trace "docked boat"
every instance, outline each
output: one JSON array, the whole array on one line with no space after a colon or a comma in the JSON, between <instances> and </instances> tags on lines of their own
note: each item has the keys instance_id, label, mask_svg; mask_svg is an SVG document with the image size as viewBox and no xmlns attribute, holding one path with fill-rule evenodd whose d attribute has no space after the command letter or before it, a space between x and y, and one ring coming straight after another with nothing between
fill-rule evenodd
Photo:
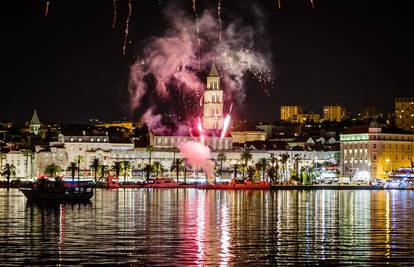
<instances>
[{"instance_id":1,"label":"docked boat","mask_svg":"<svg viewBox=\"0 0 414 267\"><path fill-rule=\"evenodd\" d=\"M89 186L67 187L63 181L46 181L46 179L42 179L40 182L35 184L34 188L22 188L21 191L29 201L51 201L68 202L87 201L91 199L93 195L93 187Z\"/></svg>"},{"instance_id":2,"label":"docked boat","mask_svg":"<svg viewBox=\"0 0 414 267\"><path fill-rule=\"evenodd\" d=\"M407 189L414 190L414 168L399 168L398 170L394 171L388 176L388 180L384 183L384 188L389 189Z\"/></svg>"},{"instance_id":3,"label":"docked boat","mask_svg":"<svg viewBox=\"0 0 414 267\"><path fill-rule=\"evenodd\" d=\"M270 183L268 182L263 181L255 183L254 183L250 180L239 181L235 179L232 179L229 183L225 183L205 184L198 184L197 187L199 189L226 189L230 190L239 189L256 189L263 190L270 189Z\"/></svg>"},{"instance_id":4,"label":"docked boat","mask_svg":"<svg viewBox=\"0 0 414 267\"><path fill-rule=\"evenodd\" d=\"M172 179L165 179L159 178L161 179L155 179L147 181L146 182L144 185L145 188L176 188L180 187L181 183L179 183Z\"/></svg>"}]
</instances>

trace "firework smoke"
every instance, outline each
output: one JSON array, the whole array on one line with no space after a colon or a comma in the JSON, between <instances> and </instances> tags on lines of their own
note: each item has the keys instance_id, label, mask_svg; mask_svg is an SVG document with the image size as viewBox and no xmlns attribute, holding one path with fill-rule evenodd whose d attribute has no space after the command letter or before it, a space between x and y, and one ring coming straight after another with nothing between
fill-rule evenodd
<instances>
[{"instance_id":1,"label":"firework smoke","mask_svg":"<svg viewBox=\"0 0 414 267\"><path fill-rule=\"evenodd\" d=\"M210 12L206 12L198 18L198 22L195 28L193 19L187 17L181 9L169 8L165 13L171 25L164 35L159 37L154 37L147 41L136 61L131 67L130 74L129 89L131 100L131 107L135 109L150 105L156 106L156 103L143 102L144 96L150 93L155 95L162 100L169 100L173 91L179 91L183 94L191 94L195 96L193 101L196 107L205 88L204 78L199 76L197 72L199 63L207 70L213 60L220 70L221 84L225 91L226 102L235 97L239 106L243 103L245 95L243 80L244 75L248 72L252 73L259 82L265 81L271 77L270 52L261 53L256 50L257 46L266 43L259 38L266 35L263 31L264 27L253 27L243 26L239 19L222 28L222 41L217 44L217 34L219 27L217 19ZM149 126L152 117L148 115L145 120ZM258 22L264 14L257 12ZM156 116L156 108L151 112L151 116ZM150 76L152 84L147 82Z\"/></svg>"},{"instance_id":2,"label":"firework smoke","mask_svg":"<svg viewBox=\"0 0 414 267\"><path fill-rule=\"evenodd\" d=\"M186 159L188 164L195 168L201 168L205 172L208 179L211 182L214 178L214 161L210 160L211 156L209 147L203 145L197 142L190 141L181 145L179 148L181 156Z\"/></svg>"}]
</instances>

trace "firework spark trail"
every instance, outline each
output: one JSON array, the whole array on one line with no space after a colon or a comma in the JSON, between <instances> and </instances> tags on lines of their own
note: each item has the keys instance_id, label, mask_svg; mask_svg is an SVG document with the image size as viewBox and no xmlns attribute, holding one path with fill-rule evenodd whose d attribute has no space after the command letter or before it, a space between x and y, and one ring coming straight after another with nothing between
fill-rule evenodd
<instances>
[{"instance_id":1,"label":"firework spark trail","mask_svg":"<svg viewBox=\"0 0 414 267\"><path fill-rule=\"evenodd\" d=\"M227 115L224 121L223 128L221 134L221 139L225 137L226 133L227 132L230 121L230 113L228 114Z\"/></svg>"},{"instance_id":2,"label":"firework spark trail","mask_svg":"<svg viewBox=\"0 0 414 267\"><path fill-rule=\"evenodd\" d=\"M48 14L49 6L49 1L47 1L45 11L45 16L49 15Z\"/></svg>"},{"instance_id":3,"label":"firework spark trail","mask_svg":"<svg viewBox=\"0 0 414 267\"><path fill-rule=\"evenodd\" d=\"M314 2L315 1L311 0L310 1L312 8L316 8L314 6Z\"/></svg>"},{"instance_id":4,"label":"firework spark trail","mask_svg":"<svg viewBox=\"0 0 414 267\"><path fill-rule=\"evenodd\" d=\"M128 15L126 21L125 30L125 34L123 48L123 55L125 55L126 48L128 36L129 28L129 22L132 11L132 7L131 0L129 0L128 4L129 10Z\"/></svg>"},{"instance_id":5,"label":"firework spark trail","mask_svg":"<svg viewBox=\"0 0 414 267\"><path fill-rule=\"evenodd\" d=\"M113 0L113 12L114 10L113 15L113 23L112 28L114 29L115 27L117 15L117 13L116 0Z\"/></svg>"},{"instance_id":6,"label":"firework spark trail","mask_svg":"<svg viewBox=\"0 0 414 267\"><path fill-rule=\"evenodd\" d=\"M221 13L221 0L218 0L217 12L218 16L219 26L219 42L221 42L222 34L222 28Z\"/></svg>"},{"instance_id":7,"label":"firework spark trail","mask_svg":"<svg viewBox=\"0 0 414 267\"><path fill-rule=\"evenodd\" d=\"M201 120L202 119L198 118L198 128L200 136L200 141L203 146L204 146L204 138L202 125Z\"/></svg>"},{"instance_id":8,"label":"firework spark trail","mask_svg":"<svg viewBox=\"0 0 414 267\"><path fill-rule=\"evenodd\" d=\"M278 0L277 5L278 3L278 8L281 9L281 2L280 1L282 0Z\"/></svg>"},{"instance_id":9,"label":"firework spark trail","mask_svg":"<svg viewBox=\"0 0 414 267\"><path fill-rule=\"evenodd\" d=\"M192 0L192 8L195 13L196 11L196 0Z\"/></svg>"}]
</instances>

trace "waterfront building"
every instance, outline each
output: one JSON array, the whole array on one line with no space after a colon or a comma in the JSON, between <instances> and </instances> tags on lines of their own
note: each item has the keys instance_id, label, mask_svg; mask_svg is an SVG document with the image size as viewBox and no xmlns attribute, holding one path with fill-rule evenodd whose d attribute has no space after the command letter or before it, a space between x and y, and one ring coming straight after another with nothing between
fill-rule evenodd
<instances>
[{"instance_id":1,"label":"waterfront building","mask_svg":"<svg viewBox=\"0 0 414 267\"><path fill-rule=\"evenodd\" d=\"M328 105L323 107L323 120L326 121L330 121L341 122L346 116L346 110L343 106L337 105Z\"/></svg>"},{"instance_id":2,"label":"waterfront building","mask_svg":"<svg viewBox=\"0 0 414 267\"><path fill-rule=\"evenodd\" d=\"M134 143L128 138L124 138L117 136L113 136L105 134L99 134L87 133L84 131L79 134L64 135L66 134L59 134L57 142L50 142L50 148L57 147L55 148L62 146L65 150L66 156L67 154L66 164L62 163L62 166L65 170L71 162L75 162L80 157L81 159L81 164L80 166L82 170L88 170L90 164L94 158L98 158L103 164L108 165L112 164L110 157L111 153L122 151L134 151Z\"/></svg>"},{"instance_id":3,"label":"waterfront building","mask_svg":"<svg viewBox=\"0 0 414 267\"><path fill-rule=\"evenodd\" d=\"M414 97L410 98L396 98L395 101L395 123L396 127L410 131L414 131Z\"/></svg>"},{"instance_id":4,"label":"waterfront building","mask_svg":"<svg viewBox=\"0 0 414 267\"><path fill-rule=\"evenodd\" d=\"M302 108L301 106L293 105L285 105L280 107L280 120L285 121L293 122L294 118L298 116L298 114L302 113Z\"/></svg>"},{"instance_id":5,"label":"waterfront building","mask_svg":"<svg viewBox=\"0 0 414 267\"><path fill-rule=\"evenodd\" d=\"M372 121L368 127L352 127L340 135L341 167L343 175L351 178L361 175L372 178L380 178L385 179L394 170L404 167L411 167L413 163L414 151L414 135L404 130L397 129L383 128L377 121Z\"/></svg>"},{"instance_id":6,"label":"waterfront building","mask_svg":"<svg viewBox=\"0 0 414 267\"><path fill-rule=\"evenodd\" d=\"M32 157L31 157L22 150L19 150L15 151L10 151L4 155L7 156L2 161L2 165L9 164L14 166L16 174L15 177L10 177L13 179L24 179L29 176L32 169L32 165L33 161Z\"/></svg>"},{"instance_id":7,"label":"waterfront building","mask_svg":"<svg viewBox=\"0 0 414 267\"><path fill-rule=\"evenodd\" d=\"M63 144L52 143L48 146L36 146L34 156L34 160L33 173L29 178L44 176L46 167L53 164L60 167L64 172L69 165L68 154Z\"/></svg>"}]
</instances>

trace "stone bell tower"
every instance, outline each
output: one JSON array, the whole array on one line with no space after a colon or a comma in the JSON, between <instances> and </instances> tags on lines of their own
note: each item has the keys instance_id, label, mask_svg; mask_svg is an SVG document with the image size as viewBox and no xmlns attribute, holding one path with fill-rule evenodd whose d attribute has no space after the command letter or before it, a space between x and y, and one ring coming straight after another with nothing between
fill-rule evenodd
<instances>
[{"instance_id":1,"label":"stone bell tower","mask_svg":"<svg viewBox=\"0 0 414 267\"><path fill-rule=\"evenodd\" d=\"M214 62L207 77L207 87L204 93L203 102L203 120L205 129L221 129L223 126L223 91L220 85L220 77L216 67Z\"/></svg>"}]
</instances>

